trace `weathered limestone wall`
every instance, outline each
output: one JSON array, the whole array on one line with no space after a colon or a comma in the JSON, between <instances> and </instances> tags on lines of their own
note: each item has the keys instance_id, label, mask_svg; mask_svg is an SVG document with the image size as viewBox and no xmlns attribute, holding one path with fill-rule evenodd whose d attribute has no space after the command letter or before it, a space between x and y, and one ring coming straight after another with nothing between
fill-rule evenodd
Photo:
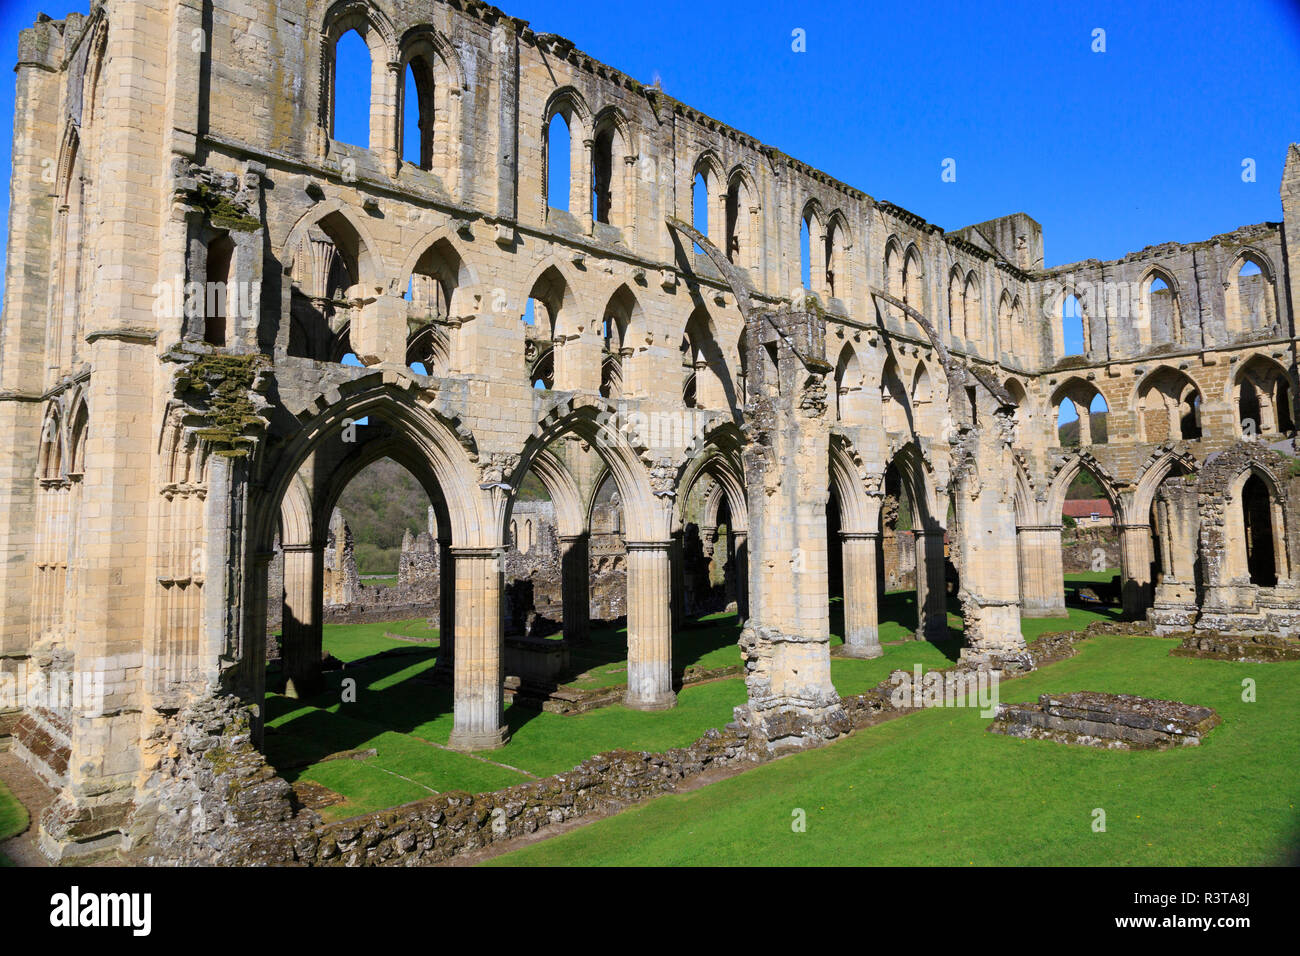
<instances>
[{"instance_id":1,"label":"weathered limestone wall","mask_svg":"<svg viewBox=\"0 0 1300 956\"><path fill-rule=\"evenodd\" d=\"M814 741L841 724L826 659L826 512L834 494L849 550L845 600L857 653L874 653L881 502L895 480L912 505L920 638L947 637L944 538L961 574L967 633L993 651L1013 642L1018 615L1062 613L1060 530L1063 495L1081 470L1091 471L1116 511L1125 612L1183 624L1292 633L1298 625L1290 465L1297 417L1293 303L1300 294L1300 147L1291 146L1281 186L1282 218L1193 243L1152 246L1118 260L1045 267L1041 227L1020 213L950 232L819 172L487 5L405 0L216 0L205 9L153 0L96 0L89 16L39 21L20 36L5 314L0 329L0 514L0 676L28 694L17 706L39 737L66 726L67 776L43 833L53 856L112 848L149 778L151 735L184 705L232 693L254 706L249 733L259 739L270 606L281 603L286 671L305 692L318 682L326 586L329 518L346 482L379 456L400 461L423 485L435 510L441 630L453 654L457 746L500 746L504 568L512 501L531 470L554 502L564 628L579 640L600 597L579 568L625 574L634 706L671 706L671 633L686 613L687 526L716 527L727 504L727 557L752 669L750 729L767 741ZM364 146L333 139L334 42L356 28L371 51L371 129ZM420 163L401 160L403 67L414 62L430 89ZM546 195L547 125L558 113L572 130L568 202ZM29 688L82 673L101 679L94 701L43 715ZM626 555L600 542L590 507L606 475L618 488ZM695 174L706 177L709 252L668 222L691 219ZM1063 310L1072 295L1080 302L1085 354L1066 355ZM1068 401L1082 410L1077 447L1062 447L1056 413ZM1196 543L1201 571L1171 558L1170 539ZM800 223L809 223L811 289L801 289ZM711 495L703 524L687 512L701 482ZM1175 481L1205 474L1194 510ZM283 554L283 595L270 577L277 539ZM1108 407L1105 430L1087 411L1099 395Z\"/></svg>"}]
</instances>

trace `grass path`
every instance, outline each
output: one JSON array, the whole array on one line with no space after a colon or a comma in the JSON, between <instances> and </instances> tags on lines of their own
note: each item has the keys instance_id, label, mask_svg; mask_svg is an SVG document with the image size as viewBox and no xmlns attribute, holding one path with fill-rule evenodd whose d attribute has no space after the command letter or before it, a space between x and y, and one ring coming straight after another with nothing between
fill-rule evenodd
<instances>
[{"instance_id":1,"label":"grass path","mask_svg":"<svg viewBox=\"0 0 1300 956\"><path fill-rule=\"evenodd\" d=\"M7 788L4 784L0 782L0 842L24 831L28 825L28 814L25 808ZM12 862L0 852L0 867L13 866Z\"/></svg>"}]
</instances>

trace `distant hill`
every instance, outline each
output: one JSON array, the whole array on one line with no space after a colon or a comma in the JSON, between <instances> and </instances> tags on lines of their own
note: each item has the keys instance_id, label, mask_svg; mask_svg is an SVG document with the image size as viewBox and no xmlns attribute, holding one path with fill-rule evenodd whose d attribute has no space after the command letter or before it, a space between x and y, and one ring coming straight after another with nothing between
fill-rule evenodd
<instances>
[{"instance_id":1,"label":"distant hill","mask_svg":"<svg viewBox=\"0 0 1300 956\"><path fill-rule=\"evenodd\" d=\"M406 530L416 533L427 529L427 508L430 502L419 482L403 467L390 459L381 459L360 472L345 489L338 504L353 533L355 555L359 574L395 574L398 568L402 540ZM550 500L540 479L530 471L526 476L519 493L519 500Z\"/></svg>"},{"instance_id":2,"label":"distant hill","mask_svg":"<svg viewBox=\"0 0 1300 956\"><path fill-rule=\"evenodd\" d=\"M359 574L392 574L397 570L404 531L417 533L427 528L428 497L418 481L404 467L389 459L381 459L360 472L348 485L341 496L338 505L353 533L355 553Z\"/></svg>"},{"instance_id":3,"label":"distant hill","mask_svg":"<svg viewBox=\"0 0 1300 956\"><path fill-rule=\"evenodd\" d=\"M1091 418L1092 444L1104 444L1107 439L1107 412L1093 412ZM1060 445L1064 447L1073 447L1079 445L1079 424L1077 420L1060 426L1058 430Z\"/></svg>"}]
</instances>

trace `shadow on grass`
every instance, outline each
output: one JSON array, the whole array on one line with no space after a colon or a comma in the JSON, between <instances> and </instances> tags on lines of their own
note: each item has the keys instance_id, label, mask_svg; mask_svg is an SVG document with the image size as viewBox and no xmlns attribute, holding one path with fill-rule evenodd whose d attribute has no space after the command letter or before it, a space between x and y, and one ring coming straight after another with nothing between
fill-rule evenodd
<instances>
[{"instance_id":1,"label":"shadow on grass","mask_svg":"<svg viewBox=\"0 0 1300 956\"><path fill-rule=\"evenodd\" d=\"M324 690L310 697L291 699L269 692L265 703L267 727L265 750L268 759L291 784L309 767L331 754L367 749L374 738L386 732L419 736L439 744L445 744L453 711L453 689L432 677L439 651L436 645L391 648L323 672ZM673 637L674 687L680 691L685 670L692 665L718 667L741 662L737 642L741 625L735 615L716 614L697 621L689 621ZM561 681L572 681L580 674L627 661L626 628L616 623L593 627L589 643L570 647L571 666ZM512 736L543 712L512 701L504 712L505 723ZM267 688L284 688L278 661L267 667ZM607 674L611 679L601 687L626 686L626 666L620 674ZM355 700L343 705L344 680L355 681ZM271 724L298 711L303 711L276 726Z\"/></svg>"},{"instance_id":2,"label":"shadow on grass","mask_svg":"<svg viewBox=\"0 0 1300 956\"><path fill-rule=\"evenodd\" d=\"M307 768L330 754L368 748L372 740L386 732L419 736L438 744L445 743L451 728L453 707L452 688L432 678L439 650L436 644L391 648L325 672L325 690L313 697L296 701L272 694L266 699L267 725L299 710L303 711L277 727L268 726L266 749L268 758L291 783ZM718 613L689 621L673 635L673 684L680 692L686 670L695 665L710 669L741 663L737 642L742 625L735 614ZM593 625L588 643L570 646L570 665L559 684L595 689L626 687L627 633L622 621ZM878 614L881 641L889 644L915 640L917 612L915 591L893 591L881 596ZM964 643L959 605L950 597L948 639L931 643L948 660L957 661ZM512 701L504 715L512 736L542 712ZM842 643L845 610L841 598L833 598L829 609L832 645ZM1116 621L1122 616L1119 608L1072 600L1069 605ZM343 680L355 680L357 702L341 705ZM268 687L277 686L278 666L268 667Z\"/></svg>"},{"instance_id":3,"label":"shadow on grass","mask_svg":"<svg viewBox=\"0 0 1300 956\"><path fill-rule=\"evenodd\" d=\"M296 781L300 771L332 754L364 748L371 739L386 731L408 734L452 713L452 688L432 683L432 669L438 654L437 648L420 647L390 650L323 672L324 688L318 695L296 699L268 693L265 705L267 725L265 743L266 757L290 783ZM343 703L344 680L355 681L355 702ZM302 713L275 727L270 724L301 709ZM268 669L268 686L272 686L275 665Z\"/></svg>"}]
</instances>

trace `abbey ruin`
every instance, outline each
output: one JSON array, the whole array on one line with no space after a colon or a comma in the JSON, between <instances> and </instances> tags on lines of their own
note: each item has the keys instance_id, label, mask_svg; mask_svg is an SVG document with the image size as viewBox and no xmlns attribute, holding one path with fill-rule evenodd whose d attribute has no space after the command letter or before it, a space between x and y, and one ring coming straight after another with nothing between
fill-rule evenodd
<instances>
[{"instance_id":1,"label":"abbey ruin","mask_svg":"<svg viewBox=\"0 0 1300 956\"><path fill-rule=\"evenodd\" d=\"M594 534L620 536L626 578L627 706L648 710L673 708L672 637L687 613L684 543L696 535L732 570L748 699L735 719L774 754L834 739L850 724L830 678L829 569L842 575L846 655L877 656L884 503L905 500L911 518L920 640L946 638L947 562L953 565L965 637L963 663L997 669L1024 652L1021 617L1063 615L1062 507L1072 481L1090 473L1114 513L1124 613L1165 629L1294 635L1300 628L1294 303L1300 295L1300 147L1291 145L1281 186L1282 218L1191 243L1153 245L1119 259L1045 266L1042 228L1023 212L949 231L818 171L478 0L93 0L91 15L41 20L21 33L0 370L0 656L0 735L58 794L39 822L41 847L54 860L130 846L168 804L167 741L187 712L247 706L253 742L263 733L269 605L281 604L283 670L300 694L320 688L329 519L346 484L371 462L391 457L417 477L434 508L437 620L454 690L453 748L510 748L503 708L507 551L518 536L516 493L531 471L550 494L563 641L583 642L590 621ZM336 45L355 31L371 54L369 146L335 139ZM569 194L547 195L555 117L568 129ZM617 492L621 526L593 527L593 501ZM1062 442L1060 407L1077 409L1076 439ZM55 701L40 690L58 684L94 692ZM419 114L419 144L403 143L404 115ZM1077 319L1083 338L1077 355L1065 327ZM268 572L279 547L283 586Z\"/></svg>"}]
</instances>

